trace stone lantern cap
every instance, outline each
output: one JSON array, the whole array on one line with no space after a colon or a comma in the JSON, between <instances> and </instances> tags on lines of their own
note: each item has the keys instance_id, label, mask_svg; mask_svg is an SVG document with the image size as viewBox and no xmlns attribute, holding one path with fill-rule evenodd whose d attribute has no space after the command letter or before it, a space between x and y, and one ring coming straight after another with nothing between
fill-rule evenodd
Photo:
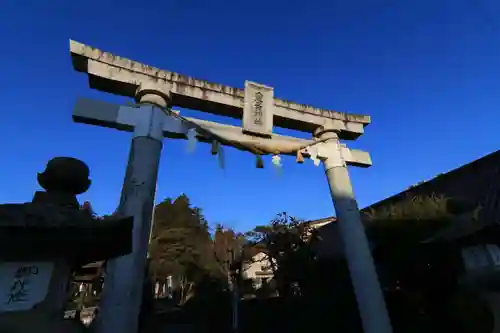
<instances>
[{"instance_id":1,"label":"stone lantern cap","mask_svg":"<svg viewBox=\"0 0 500 333\"><path fill-rule=\"evenodd\" d=\"M46 191L36 192L32 202L20 204L6 204L0 205L0 261L48 260L63 259L80 264L109 259L128 254L132 251L132 239L133 217L112 217L103 219L94 217L86 210L81 210L75 195L85 192L90 185L88 168L83 162L72 158L60 157L52 160L47 164L46 170L38 175L38 182Z\"/></svg>"}]
</instances>

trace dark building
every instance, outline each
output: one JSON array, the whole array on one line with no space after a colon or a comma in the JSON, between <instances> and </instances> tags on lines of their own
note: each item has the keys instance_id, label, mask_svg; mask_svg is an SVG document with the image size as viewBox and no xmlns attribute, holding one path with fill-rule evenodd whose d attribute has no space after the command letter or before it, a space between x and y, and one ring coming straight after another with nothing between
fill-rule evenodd
<instances>
[{"instance_id":1,"label":"dark building","mask_svg":"<svg viewBox=\"0 0 500 333\"><path fill-rule=\"evenodd\" d=\"M429 180L418 183L397 194L382 200L362 209L362 214L373 209L380 209L397 203L408 197L419 196L441 195L466 202L475 207L481 207L478 218L481 226L500 222L500 151L496 151L481 158L445 173L440 174ZM332 219L333 223L329 223L319 228L321 238L328 241L323 241L319 248L321 254L327 257L343 257L343 252L338 228L333 217L320 220Z\"/></svg>"},{"instance_id":2,"label":"dark building","mask_svg":"<svg viewBox=\"0 0 500 333\"><path fill-rule=\"evenodd\" d=\"M478 218L486 224L499 222L500 200L500 151L496 151L481 158L445 173L442 173L430 180L418 183L399 193L371 205L361 210L363 212L391 205L409 196L426 196L434 194L465 201L472 205L482 207Z\"/></svg>"}]
</instances>

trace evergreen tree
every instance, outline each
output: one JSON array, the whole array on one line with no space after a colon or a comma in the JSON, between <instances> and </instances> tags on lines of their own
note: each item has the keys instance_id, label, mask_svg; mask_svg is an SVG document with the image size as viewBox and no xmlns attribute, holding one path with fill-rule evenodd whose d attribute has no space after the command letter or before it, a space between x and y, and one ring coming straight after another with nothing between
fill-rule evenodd
<instances>
[{"instance_id":1,"label":"evergreen tree","mask_svg":"<svg viewBox=\"0 0 500 333\"><path fill-rule=\"evenodd\" d=\"M308 281L307 275L315 261L315 256L311 244L311 239L316 237L316 233L313 228L303 221L298 219L284 212L279 214L268 225L256 227L253 231L247 234L253 241L255 248L260 249L267 254L267 261L274 276L280 296L288 297L300 291L304 291L307 289Z\"/></svg>"},{"instance_id":2,"label":"evergreen tree","mask_svg":"<svg viewBox=\"0 0 500 333\"><path fill-rule=\"evenodd\" d=\"M183 194L173 201L169 198L157 205L155 209L154 222L149 252L151 261L150 268L154 280L161 280L169 276L173 276L179 286L180 292L180 300L185 301L192 289L193 285L203 277L214 265L211 240L208 228L208 224L202 213L201 209L191 206L189 198Z\"/></svg>"}]
</instances>

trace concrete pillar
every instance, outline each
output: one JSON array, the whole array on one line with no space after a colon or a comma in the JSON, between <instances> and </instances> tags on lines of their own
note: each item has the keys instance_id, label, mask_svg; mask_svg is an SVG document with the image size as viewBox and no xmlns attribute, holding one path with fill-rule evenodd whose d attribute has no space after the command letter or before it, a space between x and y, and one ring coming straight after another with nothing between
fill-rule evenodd
<instances>
[{"instance_id":1,"label":"concrete pillar","mask_svg":"<svg viewBox=\"0 0 500 333\"><path fill-rule=\"evenodd\" d=\"M346 258L355 293L364 333L391 333L392 329L385 302L380 285L364 228L361 222L359 210L355 199L346 164L342 155L337 134L333 131L329 131L322 128L315 133L316 138L327 141L322 146L322 158L332 197L338 221L339 229L342 239Z\"/></svg>"},{"instance_id":2,"label":"concrete pillar","mask_svg":"<svg viewBox=\"0 0 500 333\"><path fill-rule=\"evenodd\" d=\"M150 234L155 192L163 137L163 129L165 121L168 117L161 108L165 108L169 101L169 92L163 92L152 86L142 86L137 91L136 98L141 105L134 116L135 126L118 213L127 216L133 216L134 220L133 237L133 253L108 262L99 318L96 326L98 333L136 333L138 329L138 318L142 296L144 276Z\"/></svg>"}]
</instances>

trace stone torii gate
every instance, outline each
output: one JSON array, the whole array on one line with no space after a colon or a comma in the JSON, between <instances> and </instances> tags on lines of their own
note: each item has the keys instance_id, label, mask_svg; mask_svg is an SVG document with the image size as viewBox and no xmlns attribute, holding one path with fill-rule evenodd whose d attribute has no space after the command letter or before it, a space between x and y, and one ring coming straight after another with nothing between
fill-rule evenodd
<instances>
[{"instance_id":1,"label":"stone torii gate","mask_svg":"<svg viewBox=\"0 0 500 333\"><path fill-rule=\"evenodd\" d=\"M308 106L274 98L273 88L246 81L244 90L200 80L149 66L105 52L71 40L70 49L74 69L87 74L90 87L101 91L134 98L138 104L134 106L115 105L86 99L78 100L73 113L73 121L133 132L133 136L120 203L120 213L134 217L133 252L129 255L108 262L100 315L97 326L99 333L136 333L139 307L142 292L143 270L146 261L147 251L162 142L164 138L186 138L193 127L200 129L196 134L199 140L211 142L214 137L224 138L224 144L238 143L237 148L253 151L252 147L266 154L295 154L304 155L323 162L337 216L346 256L365 333L388 333L392 331L384 300L348 173L347 165L366 167L372 165L369 153L350 149L340 143L340 139L354 140L364 133L364 127L371 122L369 116L352 115ZM190 118L179 118L176 113L167 111L173 106L193 109L243 120L242 127L233 126ZM313 133L312 141L273 134L273 126Z\"/></svg>"}]
</instances>

